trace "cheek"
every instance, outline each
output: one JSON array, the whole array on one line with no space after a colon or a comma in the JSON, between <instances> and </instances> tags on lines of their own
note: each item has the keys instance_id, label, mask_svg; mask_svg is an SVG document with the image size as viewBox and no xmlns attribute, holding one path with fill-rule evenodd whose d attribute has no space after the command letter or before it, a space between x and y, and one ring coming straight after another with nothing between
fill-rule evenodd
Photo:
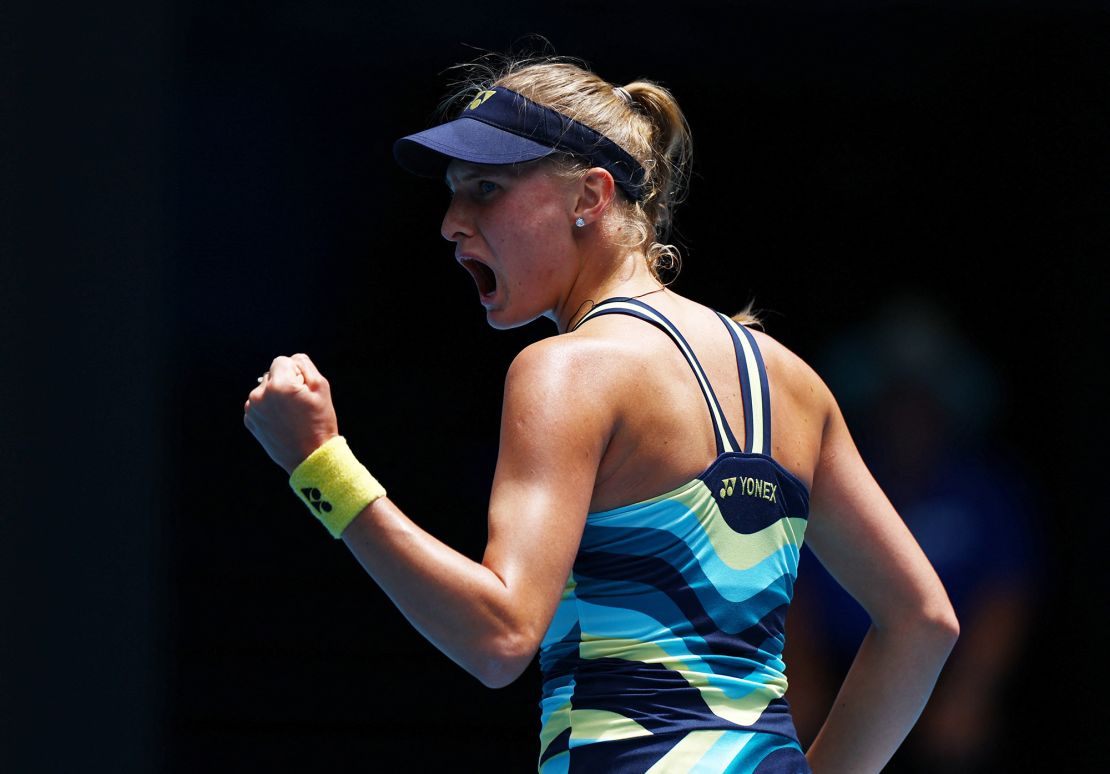
<instances>
[{"instance_id":1,"label":"cheek","mask_svg":"<svg viewBox=\"0 0 1110 774\"><path fill-rule=\"evenodd\" d=\"M552 253L563 253L569 246L571 233L561 212L549 207L539 210L522 206L500 214L501 216L490 222L487 235L490 245L501 254L537 258Z\"/></svg>"}]
</instances>

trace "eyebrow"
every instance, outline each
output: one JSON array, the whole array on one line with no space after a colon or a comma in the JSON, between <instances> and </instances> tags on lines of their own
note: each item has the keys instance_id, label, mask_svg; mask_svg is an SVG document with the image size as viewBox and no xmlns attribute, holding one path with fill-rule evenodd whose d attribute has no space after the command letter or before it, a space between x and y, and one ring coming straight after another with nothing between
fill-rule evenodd
<instances>
[{"instance_id":1,"label":"eyebrow","mask_svg":"<svg viewBox=\"0 0 1110 774\"><path fill-rule=\"evenodd\" d=\"M459 184L475 178L496 177L501 178L518 176L521 165L514 164L496 165L473 164L469 162L453 177ZM444 181L448 188L453 190L451 176L445 171Z\"/></svg>"},{"instance_id":2,"label":"eyebrow","mask_svg":"<svg viewBox=\"0 0 1110 774\"><path fill-rule=\"evenodd\" d=\"M477 174L476 170L472 170L468 171L464 171L453 176L445 171L443 179L449 189L453 190L453 179L460 183L464 182Z\"/></svg>"}]
</instances>

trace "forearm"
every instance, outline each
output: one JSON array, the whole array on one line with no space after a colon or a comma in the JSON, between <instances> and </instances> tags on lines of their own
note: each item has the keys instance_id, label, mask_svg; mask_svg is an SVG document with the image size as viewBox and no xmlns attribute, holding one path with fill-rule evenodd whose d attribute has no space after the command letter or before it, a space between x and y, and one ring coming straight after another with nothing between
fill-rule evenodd
<instances>
[{"instance_id":1,"label":"forearm","mask_svg":"<svg viewBox=\"0 0 1110 774\"><path fill-rule=\"evenodd\" d=\"M244 406L244 423L278 464L290 474L293 488L333 535L341 535L346 545L406 617L430 641L485 684L495 687L510 683L531 661L557 606L578 549L600 457L608 437L581 430L603 423L596 417L597 403L578 395L580 370L558 343L544 347L533 345L515 360L506 382L505 419L488 514L489 540L481 563L460 554L414 524L384 494L384 489L351 454L338 430L328 382L305 354L276 358Z\"/></svg>"},{"instance_id":2,"label":"forearm","mask_svg":"<svg viewBox=\"0 0 1110 774\"><path fill-rule=\"evenodd\" d=\"M342 534L342 539L354 556L416 629L454 661L487 685L496 686L509 682L528 663L535 648L535 636L523 631L509 588L494 571L456 551L417 526L385 496L371 503Z\"/></svg>"},{"instance_id":3,"label":"forearm","mask_svg":"<svg viewBox=\"0 0 1110 774\"><path fill-rule=\"evenodd\" d=\"M815 774L825 774L879 772L892 756L912 728L929 698L941 669L955 641L957 630L954 621L922 621L881 629L873 626L865 638L819 734L806 753Z\"/></svg>"}]
</instances>

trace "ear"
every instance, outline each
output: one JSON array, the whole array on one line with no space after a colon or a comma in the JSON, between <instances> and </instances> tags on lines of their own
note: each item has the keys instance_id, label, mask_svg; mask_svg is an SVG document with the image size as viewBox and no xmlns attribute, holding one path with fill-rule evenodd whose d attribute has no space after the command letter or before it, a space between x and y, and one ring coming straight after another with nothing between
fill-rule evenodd
<instances>
[{"instance_id":1,"label":"ear","mask_svg":"<svg viewBox=\"0 0 1110 774\"><path fill-rule=\"evenodd\" d=\"M588 170L581 180L580 189L573 214L575 218L582 217L588 224L597 222L612 203L615 195L615 185L612 173L600 167L595 167Z\"/></svg>"}]
</instances>

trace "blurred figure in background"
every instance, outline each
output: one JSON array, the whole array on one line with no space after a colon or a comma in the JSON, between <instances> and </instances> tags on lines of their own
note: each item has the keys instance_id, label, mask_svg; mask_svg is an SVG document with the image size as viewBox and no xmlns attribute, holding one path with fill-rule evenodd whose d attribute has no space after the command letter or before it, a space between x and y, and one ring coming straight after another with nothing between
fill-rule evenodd
<instances>
[{"instance_id":1,"label":"blurred figure in background","mask_svg":"<svg viewBox=\"0 0 1110 774\"><path fill-rule=\"evenodd\" d=\"M886 772L991 772L999 765L1007 713L1003 692L1016 667L1035 606L1039 575L1032 509L1022 474L991 440L991 425L999 407L1000 388L996 375L938 307L921 299L904 297L890 303L873 323L832 340L817 367L839 400L866 463L934 565L950 595L963 633L917 726ZM792 673L790 697L803 745L813 738L870 623L865 611L844 593L809 551L805 549L788 626L785 659Z\"/></svg>"}]
</instances>

